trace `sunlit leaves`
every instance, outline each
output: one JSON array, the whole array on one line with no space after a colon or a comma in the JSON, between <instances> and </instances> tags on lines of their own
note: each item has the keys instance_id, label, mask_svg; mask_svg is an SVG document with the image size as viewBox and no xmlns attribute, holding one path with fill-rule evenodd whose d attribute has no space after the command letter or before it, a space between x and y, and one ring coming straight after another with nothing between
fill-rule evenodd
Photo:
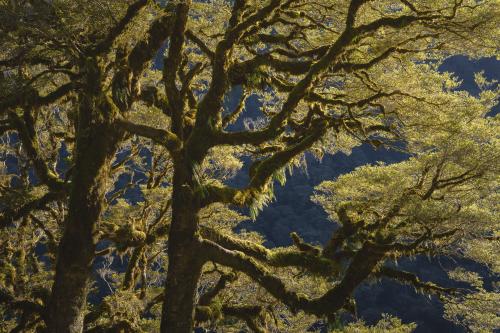
<instances>
[{"instance_id":1,"label":"sunlit leaves","mask_svg":"<svg viewBox=\"0 0 500 333\"><path fill-rule=\"evenodd\" d=\"M347 333L410 333L414 331L417 326L415 323L411 323L407 324L403 323L400 319L393 317L389 315L383 315L383 318L373 326L367 325L362 321L351 323L340 329L334 329L331 333L338 333L342 332Z\"/></svg>"}]
</instances>

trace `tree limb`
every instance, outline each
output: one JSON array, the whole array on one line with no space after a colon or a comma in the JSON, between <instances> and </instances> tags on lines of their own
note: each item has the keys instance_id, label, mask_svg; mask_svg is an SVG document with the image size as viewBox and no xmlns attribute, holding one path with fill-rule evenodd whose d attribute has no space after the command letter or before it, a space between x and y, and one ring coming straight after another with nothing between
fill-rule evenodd
<instances>
[{"instance_id":1,"label":"tree limb","mask_svg":"<svg viewBox=\"0 0 500 333\"><path fill-rule=\"evenodd\" d=\"M42 209L49 203L53 201L58 200L64 197L65 192L49 192L38 199L33 200L23 204L18 207L12 208L10 207L3 211L0 217L0 229L10 226L13 222L25 216L26 216L34 210Z\"/></svg>"},{"instance_id":2,"label":"tree limb","mask_svg":"<svg viewBox=\"0 0 500 333\"><path fill-rule=\"evenodd\" d=\"M397 281L401 283L410 285L421 291L432 294L446 294L455 293L459 290L456 288L450 288L442 287L430 282L422 282L415 274L405 271L397 270L389 267L383 266L376 275L382 277L386 277Z\"/></svg>"},{"instance_id":3,"label":"tree limb","mask_svg":"<svg viewBox=\"0 0 500 333\"><path fill-rule=\"evenodd\" d=\"M132 134L151 139L155 142L162 145L167 148L170 152L174 152L178 151L182 147L182 143L176 135L168 131L159 129L145 125L136 124L125 120L118 119L115 122L116 125L122 129Z\"/></svg>"},{"instance_id":4,"label":"tree limb","mask_svg":"<svg viewBox=\"0 0 500 333\"><path fill-rule=\"evenodd\" d=\"M183 138L183 116L185 104L185 100L178 89L176 83L177 74L180 69L180 66L182 62L182 50L185 39L185 33L187 22L189 9L191 2L189 1L182 1L177 4L175 9L169 48L167 57L164 59L163 76L163 81L165 85L165 90L169 103L171 106L172 131L182 142Z\"/></svg>"},{"instance_id":5,"label":"tree limb","mask_svg":"<svg viewBox=\"0 0 500 333\"><path fill-rule=\"evenodd\" d=\"M31 109L26 109L22 119L14 112L9 112L9 116L18 133L23 146L35 169L37 175L41 182L47 185L52 191L61 191L65 184L48 168L47 164L40 154L38 141L35 132L35 121L30 113Z\"/></svg>"},{"instance_id":6,"label":"tree limb","mask_svg":"<svg viewBox=\"0 0 500 333\"><path fill-rule=\"evenodd\" d=\"M289 307L294 312L300 310L318 316L324 316L334 313L344 306L345 303L357 286L361 283L372 273L376 266L383 258L385 254L373 251L373 244L368 242L356 254L350 264L340 283L336 285L322 296L314 299L310 299L306 296L290 291L280 279L272 274L263 266L254 259L245 255L241 252L228 250L209 240L202 240L202 251L206 254L209 259L222 265L227 266L244 273L250 277L256 282L263 287L273 296Z\"/></svg>"},{"instance_id":7,"label":"tree limb","mask_svg":"<svg viewBox=\"0 0 500 333\"><path fill-rule=\"evenodd\" d=\"M111 29L105 39L98 43L94 48L91 53L95 55L109 52L109 51L117 37L119 37L134 18L140 13L141 9L145 7L149 0L138 0L132 4L128 6L126 13L122 19Z\"/></svg>"}]
</instances>

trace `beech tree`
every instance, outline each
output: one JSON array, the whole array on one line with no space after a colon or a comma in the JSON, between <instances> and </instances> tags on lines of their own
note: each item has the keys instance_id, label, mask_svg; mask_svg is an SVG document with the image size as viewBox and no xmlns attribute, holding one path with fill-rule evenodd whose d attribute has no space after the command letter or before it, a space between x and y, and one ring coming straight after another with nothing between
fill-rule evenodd
<instances>
[{"instance_id":1,"label":"beech tree","mask_svg":"<svg viewBox=\"0 0 500 333\"><path fill-rule=\"evenodd\" d=\"M478 275L460 268L450 273L450 277L471 283L471 288L458 289L427 282L394 266L396 259L421 255L463 257L482 263L498 274L498 198L499 132L498 117L487 116L498 96L498 86L478 72L475 79L482 91L477 97L458 90L458 79L437 69L446 58L460 53L473 58L498 56L500 6L496 0L256 0L214 1L0 0L0 70L0 129L3 167L1 175L0 294L2 330L14 332L192 332L195 326L247 328L256 332L287 330L301 333L319 318L340 329L342 313L355 311L353 293L363 282L389 278L439 296L445 301L446 317L478 331L499 328L499 293L484 286ZM306 154L321 159L322 155L348 151L362 144L403 150L411 158L399 164L367 166L319 186L314 198L338 225L325 247L307 243L292 232L293 247L267 249L258 234L232 231L234 226L248 217L253 218L273 197L274 182L284 183L293 169L304 165ZM388 316L372 328L360 322L346 325L345 331L410 331L415 327ZM230 179L242 169L248 170L248 183L242 187L231 186ZM248 98L260 98L259 118L249 118ZM126 269L119 270L111 263L123 257ZM244 129L233 125L245 118ZM106 286L96 288L96 281L105 281Z\"/></svg>"}]
</instances>

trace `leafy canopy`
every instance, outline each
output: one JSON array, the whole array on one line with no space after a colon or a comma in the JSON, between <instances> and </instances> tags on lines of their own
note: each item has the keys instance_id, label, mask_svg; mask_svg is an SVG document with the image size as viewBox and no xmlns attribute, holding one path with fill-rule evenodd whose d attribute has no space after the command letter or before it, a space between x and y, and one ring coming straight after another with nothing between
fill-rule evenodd
<instances>
[{"instance_id":1,"label":"leafy canopy","mask_svg":"<svg viewBox=\"0 0 500 333\"><path fill-rule=\"evenodd\" d=\"M476 82L481 91L476 97L458 89L460 82L451 74L437 71L444 60L459 53L474 58L498 56L500 6L496 0L323 0L149 1L67 0L40 1L0 0L0 150L2 165L0 176L0 303L1 331L43 331L52 321L58 279L65 267L56 269L76 220L73 213L81 194L75 184L85 184L90 191L80 198L94 200L95 220L86 220L91 252L79 266L96 268L85 278L83 289L90 285L90 298L84 290L80 332L126 331L131 332L159 331L162 310L169 260L165 247L181 237L173 217L179 208L172 195L188 187L199 251L192 254L204 262L191 315L198 326L237 330L246 327L256 332L304 332L319 318L335 332L409 332L416 327L387 316L374 326L344 320L357 312L353 293L361 283L388 278L440 297L445 305L445 317L474 331L492 331L499 328L499 290L486 285L478 274L460 268L449 273L451 278L470 284L462 289L426 282L394 265L400 259L418 256L466 258L485 265L495 277L499 274L498 171L500 153L498 116L488 116L498 97L498 84L477 73ZM362 144L402 150L410 157L401 163L368 165L317 186L314 199L338 226L324 247L306 243L294 232L291 247L266 249L261 234L232 231L238 223L258 214L272 199L275 181L284 183L293 169L305 165L308 154L320 159L326 154L345 153ZM173 175L186 169L190 174L189 184L176 185ZM249 173L242 186L232 186L236 174Z\"/></svg>"}]
</instances>

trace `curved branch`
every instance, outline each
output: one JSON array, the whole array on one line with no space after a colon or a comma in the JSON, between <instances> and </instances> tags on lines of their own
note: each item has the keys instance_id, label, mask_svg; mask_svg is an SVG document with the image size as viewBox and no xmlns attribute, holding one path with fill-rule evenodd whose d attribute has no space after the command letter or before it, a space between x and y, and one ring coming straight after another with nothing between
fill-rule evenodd
<instances>
[{"instance_id":1,"label":"curved branch","mask_svg":"<svg viewBox=\"0 0 500 333\"><path fill-rule=\"evenodd\" d=\"M269 266L276 267L296 267L304 269L313 274L317 274L323 276L329 276L336 275L339 270L337 263L324 257L317 255L316 252L288 249L280 249L270 250L263 246L252 242L235 238L221 233L213 229L201 226L200 233L204 238L213 242L229 250L242 252L246 255L255 259Z\"/></svg>"},{"instance_id":2,"label":"curved branch","mask_svg":"<svg viewBox=\"0 0 500 333\"><path fill-rule=\"evenodd\" d=\"M92 52L95 56L96 55L109 52L114 42L123 32L130 23L140 12L148 3L148 0L139 0L127 7L127 11L123 18L111 29L106 38L96 45Z\"/></svg>"},{"instance_id":3,"label":"curved branch","mask_svg":"<svg viewBox=\"0 0 500 333\"><path fill-rule=\"evenodd\" d=\"M58 200L64 197L65 193L64 190L60 192L50 192L41 197L41 198L30 201L18 207L14 208L9 208L2 212L2 214L0 217L0 229L10 226L13 222L27 215L35 210L43 209L47 204L53 201Z\"/></svg>"},{"instance_id":4,"label":"curved branch","mask_svg":"<svg viewBox=\"0 0 500 333\"><path fill-rule=\"evenodd\" d=\"M204 294L200 296L200 298L198 302L198 305L203 306L208 306L217 295L231 282L235 281L238 275L231 273L228 274L225 274L221 275L218 281L212 289L208 291Z\"/></svg>"},{"instance_id":5,"label":"curved branch","mask_svg":"<svg viewBox=\"0 0 500 333\"><path fill-rule=\"evenodd\" d=\"M212 62L215 55L215 53L211 50L210 50L208 46L197 36L190 30L186 30L185 35L188 39L197 45L200 49L200 50L204 52Z\"/></svg>"},{"instance_id":6,"label":"curved branch","mask_svg":"<svg viewBox=\"0 0 500 333\"><path fill-rule=\"evenodd\" d=\"M259 306L228 306L224 305L222 308L222 312L224 316L235 317L244 320L249 328L256 333L267 333L268 331L260 325L257 321L262 315L263 309Z\"/></svg>"},{"instance_id":7,"label":"curved branch","mask_svg":"<svg viewBox=\"0 0 500 333\"><path fill-rule=\"evenodd\" d=\"M77 84L74 82L70 82L60 86L51 92L46 95L41 96L34 88L29 87L28 89L24 89L14 94L8 96L0 100L0 115L4 114L7 111L16 107L25 106L29 108L34 108L43 106L48 105L55 102L61 98L65 96L76 88Z\"/></svg>"},{"instance_id":8,"label":"curved branch","mask_svg":"<svg viewBox=\"0 0 500 333\"><path fill-rule=\"evenodd\" d=\"M401 283L410 285L414 287L419 290L432 294L446 294L455 293L460 290L456 288L448 288L439 286L433 283L421 281L415 274L408 272L404 271L400 271L389 267L382 267L376 275L382 277L386 277L397 281Z\"/></svg>"},{"instance_id":9,"label":"curved branch","mask_svg":"<svg viewBox=\"0 0 500 333\"><path fill-rule=\"evenodd\" d=\"M164 42L171 34L173 29L173 16L167 11L171 8L167 5L165 9L165 13L152 23L144 39L137 43L128 56L128 64L135 78L138 78L145 68L147 63L153 58Z\"/></svg>"},{"instance_id":10,"label":"curved branch","mask_svg":"<svg viewBox=\"0 0 500 333\"><path fill-rule=\"evenodd\" d=\"M64 183L58 179L58 176L48 168L47 164L40 154L38 141L35 132L35 121L30 113L29 109L25 109L22 120L15 112L9 112L9 117L13 125L17 131L23 147L33 164L37 175L41 182L47 185L51 189L55 191L60 191L64 188Z\"/></svg>"},{"instance_id":11,"label":"curved branch","mask_svg":"<svg viewBox=\"0 0 500 333\"><path fill-rule=\"evenodd\" d=\"M341 282L336 285L323 295L315 299L311 299L306 296L294 292L288 289L281 279L273 275L262 265L252 258L247 256L241 252L228 250L209 240L202 240L202 249L209 259L222 265L227 266L239 271L243 272L264 288L273 296L289 307L294 312L300 310L318 316L323 316L332 314L342 308L347 300L355 289L360 284L374 271L377 265L383 258L385 253L374 251L373 243L366 242L362 248L357 252L350 264Z\"/></svg>"},{"instance_id":12,"label":"curved branch","mask_svg":"<svg viewBox=\"0 0 500 333\"><path fill-rule=\"evenodd\" d=\"M176 135L168 131L159 129L145 125L136 124L125 120L118 119L115 122L116 125L122 129L132 134L151 139L155 142L162 145L167 148L171 152L175 152L181 149L182 143Z\"/></svg>"},{"instance_id":13,"label":"curved branch","mask_svg":"<svg viewBox=\"0 0 500 333\"><path fill-rule=\"evenodd\" d=\"M220 202L238 205L239 206L247 206L252 204L262 193L271 180L273 175L288 164L292 159L311 147L316 142L322 137L330 125L327 121L315 119L311 125L303 134L300 141L290 145L284 149L275 153L268 158L254 163L250 169L250 181L248 185L245 189L235 189L228 186L219 186L213 185L205 187L206 193L203 202L204 206L215 202ZM251 136L258 132L240 132L242 135L249 135L244 138L248 138L257 139ZM221 139L219 136L218 140L228 139L226 135ZM239 133L226 133L233 138L233 134ZM259 142L263 137L257 136Z\"/></svg>"}]
</instances>

